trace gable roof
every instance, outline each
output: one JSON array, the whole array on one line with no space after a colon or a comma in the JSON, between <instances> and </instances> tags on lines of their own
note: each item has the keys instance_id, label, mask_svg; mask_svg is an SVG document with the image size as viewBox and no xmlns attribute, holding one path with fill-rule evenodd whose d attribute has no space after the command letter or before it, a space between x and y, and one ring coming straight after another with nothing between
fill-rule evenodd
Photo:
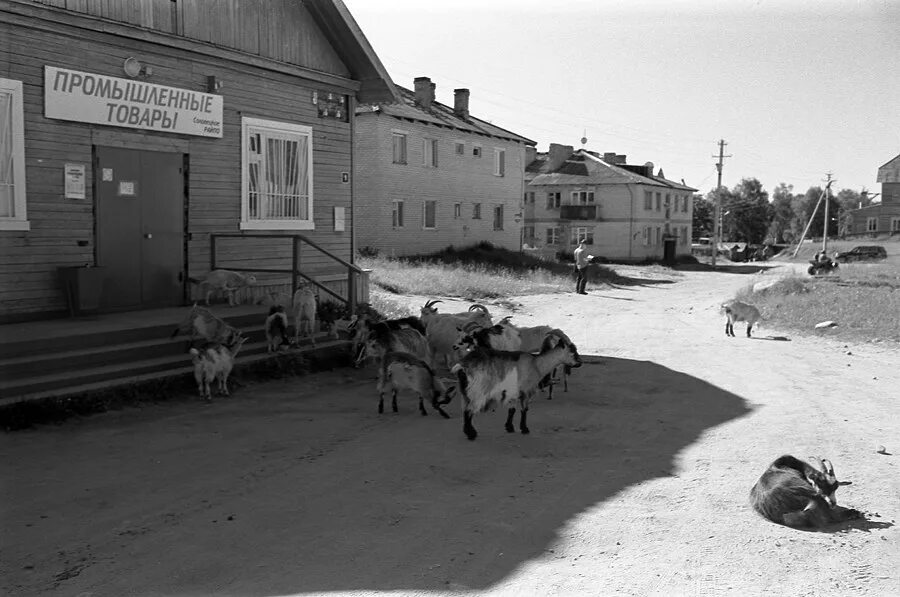
<instances>
[{"instance_id":1,"label":"gable roof","mask_svg":"<svg viewBox=\"0 0 900 597\"><path fill-rule=\"evenodd\" d=\"M362 84L357 94L359 102L394 101L399 95L391 78L357 23L341 0L305 0L304 4L312 17L329 42L337 51L346 64L354 79Z\"/></svg>"},{"instance_id":2,"label":"gable roof","mask_svg":"<svg viewBox=\"0 0 900 597\"><path fill-rule=\"evenodd\" d=\"M891 182L900 182L900 154L894 158L881 166L878 170L876 182L880 183Z\"/></svg>"},{"instance_id":3,"label":"gable roof","mask_svg":"<svg viewBox=\"0 0 900 597\"><path fill-rule=\"evenodd\" d=\"M360 106L357 111L357 115L369 112L378 112L403 119L407 119L466 132L478 134L533 146L537 142L472 116L463 118L454 113L453 108L436 101L432 101L430 109L425 109L415 103L415 92L398 85L398 101L391 103L381 103L371 106Z\"/></svg>"},{"instance_id":4,"label":"gable roof","mask_svg":"<svg viewBox=\"0 0 900 597\"><path fill-rule=\"evenodd\" d=\"M569 185L640 184L657 186L693 192L698 190L667 179L660 175L653 175L652 172L641 174L640 170L646 170L646 166L628 166L609 164L589 150L578 149L566 161L553 171L549 171L549 160L541 156L526 167L526 178L530 179L528 184L537 185Z\"/></svg>"}]
</instances>

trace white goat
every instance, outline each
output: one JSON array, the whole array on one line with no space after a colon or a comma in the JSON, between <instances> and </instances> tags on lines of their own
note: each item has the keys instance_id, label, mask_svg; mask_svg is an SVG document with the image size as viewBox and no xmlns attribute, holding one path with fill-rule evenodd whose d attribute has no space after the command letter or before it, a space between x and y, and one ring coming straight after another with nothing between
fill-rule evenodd
<instances>
[{"instance_id":1,"label":"white goat","mask_svg":"<svg viewBox=\"0 0 900 597\"><path fill-rule=\"evenodd\" d=\"M267 341L267 352L276 352L284 344L288 344L288 318L283 306L279 305L274 305L270 307L268 315L265 321L265 333Z\"/></svg>"},{"instance_id":2,"label":"white goat","mask_svg":"<svg viewBox=\"0 0 900 597\"><path fill-rule=\"evenodd\" d=\"M743 321L747 323L747 328L746 333L747 337L751 337L751 331L754 325L763 318L755 306L732 299L722 304L722 309L726 315L726 321L725 330L726 336L734 337L733 323Z\"/></svg>"},{"instance_id":3,"label":"white goat","mask_svg":"<svg viewBox=\"0 0 900 597\"><path fill-rule=\"evenodd\" d=\"M245 274L223 269L209 271L203 278L188 278L191 282L199 286L201 294L205 289L205 302L208 307L210 296L215 292L224 292L227 296L229 306L235 306L235 293L240 290L256 283L256 279L254 275L250 274Z\"/></svg>"},{"instance_id":4,"label":"white goat","mask_svg":"<svg viewBox=\"0 0 900 597\"><path fill-rule=\"evenodd\" d=\"M198 338L202 338L205 344L233 344L241 332L214 314L209 310L194 303L189 313L176 327L171 335L172 338L184 334L189 334L192 346Z\"/></svg>"},{"instance_id":5,"label":"white goat","mask_svg":"<svg viewBox=\"0 0 900 597\"><path fill-rule=\"evenodd\" d=\"M426 337L432 349L433 361L436 364L442 361L448 369L457 361L457 354L453 347L459 337L459 330L464 328L469 322L477 322L483 327L489 327L493 325L489 311L483 305L473 304L467 312L454 314L440 314L434 306L439 300L427 301L421 310L421 320L426 330Z\"/></svg>"},{"instance_id":6,"label":"white goat","mask_svg":"<svg viewBox=\"0 0 900 597\"><path fill-rule=\"evenodd\" d=\"M574 345L559 341L556 346L547 348L539 353L496 351L479 347L467 354L451 371L457 375L464 406L464 432L469 440L474 440L478 435L472 423L475 413L483 411L496 402L509 408L505 427L508 432L514 432L513 420L516 402L521 410L519 431L524 434L529 433L526 420L529 403L541 380L557 366L562 364L577 367L581 366L581 360Z\"/></svg>"},{"instance_id":7,"label":"white goat","mask_svg":"<svg viewBox=\"0 0 900 597\"><path fill-rule=\"evenodd\" d=\"M207 401L211 401L211 387L216 381L221 395L228 396L227 380L232 370L237 353L245 341L245 337L239 336L232 345L219 345L203 349L191 348L190 352L194 368L194 376L201 398Z\"/></svg>"},{"instance_id":8,"label":"white goat","mask_svg":"<svg viewBox=\"0 0 900 597\"><path fill-rule=\"evenodd\" d=\"M423 360L411 354L404 352L387 352L383 359L380 378L378 384L379 399L378 410L379 414L383 413L385 390L390 389L392 393L392 412L398 412L397 399L398 390L409 389L418 396L419 410L423 416L428 414L423 405L423 397L428 396L432 407L444 418L451 418L441 407L451 401L456 387L446 388L442 380L436 376L433 369Z\"/></svg>"},{"instance_id":9,"label":"white goat","mask_svg":"<svg viewBox=\"0 0 900 597\"><path fill-rule=\"evenodd\" d=\"M315 347L315 340L313 336L317 327L316 322L317 298L311 284L303 284L296 291L293 296L292 303L295 330L294 331L294 343L298 345L301 331L309 338L313 347Z\"/></svg>"}]
</instances>

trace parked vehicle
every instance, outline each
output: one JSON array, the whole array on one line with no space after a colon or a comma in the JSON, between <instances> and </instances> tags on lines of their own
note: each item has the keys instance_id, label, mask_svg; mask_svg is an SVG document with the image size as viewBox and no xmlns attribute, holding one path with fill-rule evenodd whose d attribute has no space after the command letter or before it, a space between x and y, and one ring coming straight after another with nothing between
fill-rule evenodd
<instances>
[{"instance_id":1,"label":"parked vehicle","mask_svg":"<svg viewBox=\"0 0 900 597\"><path fill-rule=\"evenodd\" d=\"M839 265L837 261L831 260L826 257L823 259L815 259L809 260L810 265L807 271L811 275L817 275L821 273L828 274L834 270L838 269Z\"/></svg>"},{"instance_id":2,"label":"parked vehicle","mask_svg":"<svg viewBox=\"0 0 900 597\"><path fill-rule=\"evenodd\" d=\"M873 246L857 246L848 251L840 252L835 255L835 260L845 263L853 261L869 261L887 259L887 253L885 247L878 245Z\"/></svg>"}]
</instances>

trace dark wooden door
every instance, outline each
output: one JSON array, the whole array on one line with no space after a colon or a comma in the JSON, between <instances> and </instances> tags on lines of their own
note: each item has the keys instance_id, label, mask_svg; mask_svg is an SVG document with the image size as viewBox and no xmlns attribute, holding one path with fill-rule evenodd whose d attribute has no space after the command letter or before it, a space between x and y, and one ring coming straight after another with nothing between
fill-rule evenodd
<instances>
[{"instance_id":1,"label":"dark wooden door","mask_svg":"<svg viewBox=\"0 0 900 597\"><path fill-rule=\"evenodd\" d=\"M107 275L102 300L105 309L147 308L179 305L183 299L182 273L184 269L184 190L183 155L97 146L94 172L97 203L97 264L106 267Z\"/></svg>"}]
</instances>

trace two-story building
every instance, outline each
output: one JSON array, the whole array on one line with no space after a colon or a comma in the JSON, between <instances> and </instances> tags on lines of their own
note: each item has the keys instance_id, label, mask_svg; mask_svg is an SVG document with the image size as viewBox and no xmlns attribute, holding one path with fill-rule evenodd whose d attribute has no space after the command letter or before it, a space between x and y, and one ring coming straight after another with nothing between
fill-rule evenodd
<instances>
[{"instance_id":1,"label":"two-story building","mask_svg":"<svg viewBox=\"0 0 900 597\"><path fill-rule=\"evenodd\" d=\"M213 267L287 271L302 262L301 272L324 284L347 282L353 255L353 125L356 102L393 102L397 89L341 0L220 0L149 0L138 2L89 2L70 0L0 0L0 321L67 312L60 268L90 266L102 273L102 310L116 311L180 305L198 295L188 278L199 278ZM260 283L293 285L298 274L259 273Z\"/></svg>"},{"instance_id":2,"label":"two-story building","mask_svg":"<svg viewBox=\"0 0 900 597\"><path fill-rule=\"evenodd\" d=\"M856 235L900 234L900 154L880 167L877 173L877 182L881 184L881 202L849 212L848 233Z\"/></svg>"},{"instance_id":3,"label":"two-story building","mask_svg":"<svg viewBox=\"0 0 900 597\"><path fill-rule=\"evenodd\" d=\"M628 165L624 154L608 153L600 154L582 149L575 151L572 146L551 144L548 153L533 154L526 169L524 245L540 255L551 256L559 252L570 253L581 239L585 239L591 254L613 260L640 261L647 259L673 259L679 255L689 255L692 217L692 195L697 189L666 179L661 169L654 175L654 164Z\"/></svg>"},{"instance_id":4,"label":"two-story building","mask_svg":"<svg viewBox=\"0 0 900 597\"><path fill-rule=\"evenodd\" d=\"M354 177L356 182L355 213L358 222L356 243L359 248L377 250L383 254L400 256L432 253L451 246L462 247L485 241L512 250L520 250L522 220L521 199L523 194L526 148L534 146L536 142L472 116L469 111L469 89L455 89L453 108L435 101L435 85L427 76L414 79L414 91L398 86L400 101L360 104L357 110L355 142Z\"/></svg>"}]
</instances>

